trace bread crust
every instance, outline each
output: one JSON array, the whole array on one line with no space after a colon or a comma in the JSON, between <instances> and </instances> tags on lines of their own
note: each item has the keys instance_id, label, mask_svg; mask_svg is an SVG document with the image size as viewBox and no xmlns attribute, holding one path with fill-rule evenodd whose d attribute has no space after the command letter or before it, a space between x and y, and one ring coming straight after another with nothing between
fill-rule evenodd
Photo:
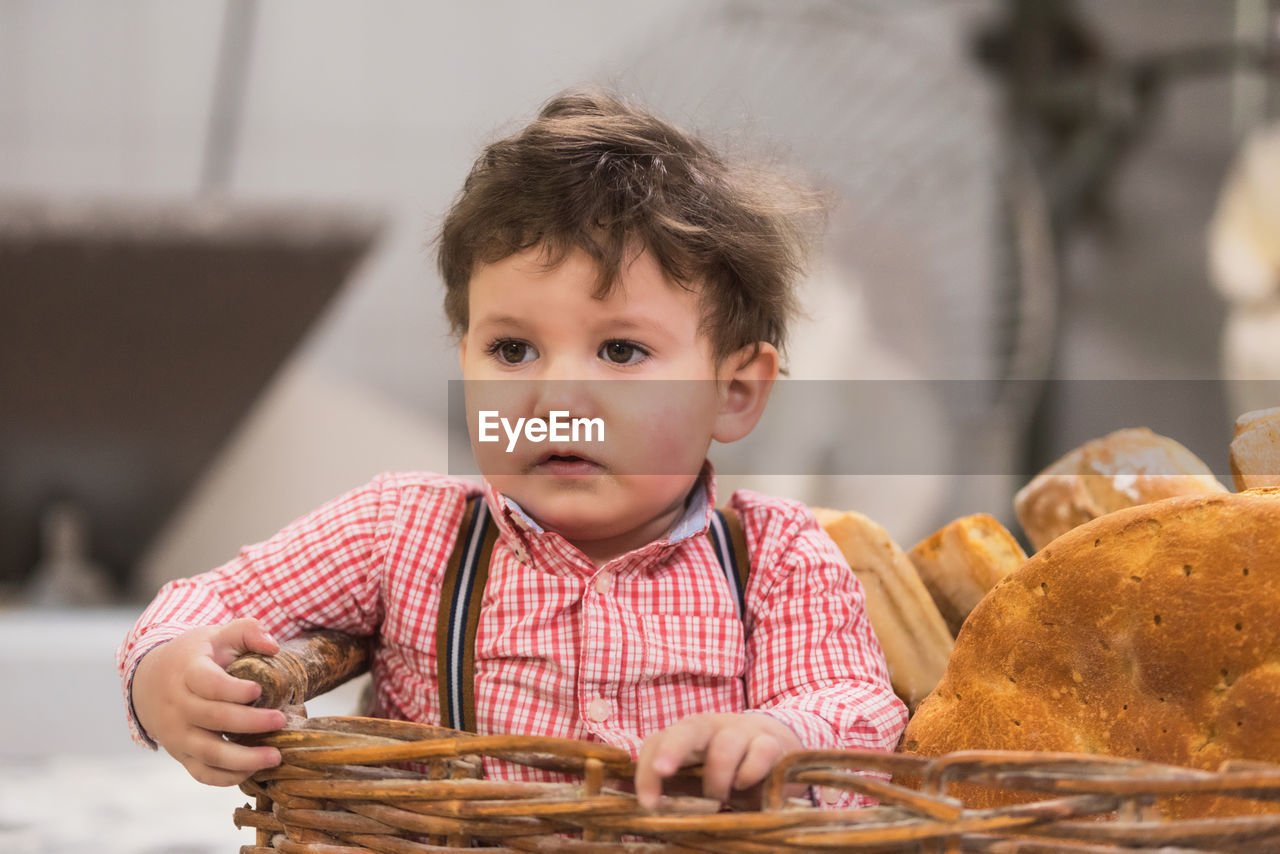
<instances>
[{"instance_id":1,"label":"bread crust","mask_svg":"<svg viewBox=\"0 0 1280 854\"><path fill-rule=\"evenodd\" d=\"M1206 464L1181 444L1145 428L1127 428L1088 442L1063 457L1044 470L1015 495L1014 504L1016 515L1034 549L1041 549L1054 539L1079 525L1117 510L1180 495L1214 494L1227 492Z\"/></svg>"},{"instance_id":2,"label":"bread crust","mask_svg":"<svg viewBox=\"0 0 1280 854\"><path fill-rule=\"evenodd\" d=\"M1015 538L990 514L974 514L956 519L920 542L907 553L953 635L958 635L967 616L990 589L1023 564L1028 558Z\"/></svg>"},{"instance_id":3,"label":"bread crust","mask_svg":"<svg viewBox=\"0 0 1280 854\"><path fill-rule=\"evenodd\" d=\"M1280 498L1280 488L1236 494L1178 497L1116 512L1084 524L1054 541L987 595L969 617L939 686L918 708L905 731L902 750L928 756L972 748L1100 753L1213 770L1231 758L1280 763ZM1228 799L1179 797L1161 806L1175 817L1267 811L1264 805ZM992 806L990 795L977 800Z\"/></svg>"},{"instance_id":4,"label":"bread crust","mask_svg":"<svg viewBox=\"0 0 1280 854\"><path fill-rule=\"evenodd\" d=\"M1235 485L1239 491L1255 488L1280 487L1280 407L1250 412L1239 417L1235 423L1233 439L1230 446L1230 464Z\"/></svg>"}]
</instances>

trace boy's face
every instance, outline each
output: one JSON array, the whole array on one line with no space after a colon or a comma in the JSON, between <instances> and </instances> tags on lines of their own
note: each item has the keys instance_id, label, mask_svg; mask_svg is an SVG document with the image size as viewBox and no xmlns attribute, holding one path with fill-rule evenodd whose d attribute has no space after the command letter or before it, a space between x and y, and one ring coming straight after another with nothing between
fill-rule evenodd
<instances>
[{"instance_id":1,"label":"boy's face","mask_svg":"<svg viewBox=\"0 0 1280 854\"><path fill-rule=\"evenodd\" d=\"M499 491L511 497L545 529L556 531L594 557L593 552L621 552L600 544L634 547L662 535L676 518L705 458L726 395L708 337L700 331L701 314L697 295L671 283L647 251L623 268L621 279L607 299L595 298L598 270L588 255L576 249L557 266L546 270L541 249L532 249L478 268L469 282L469 330L460 344L473 449L480 469ZM488 431L499 441L477 442L481 410L494 412L513 427L519 418L550 419L553 410L603 422L604 441L582 430L578 442L528 441L523 434L508 453L508 435L501 426Z\"/></svg>"}]
</instances>

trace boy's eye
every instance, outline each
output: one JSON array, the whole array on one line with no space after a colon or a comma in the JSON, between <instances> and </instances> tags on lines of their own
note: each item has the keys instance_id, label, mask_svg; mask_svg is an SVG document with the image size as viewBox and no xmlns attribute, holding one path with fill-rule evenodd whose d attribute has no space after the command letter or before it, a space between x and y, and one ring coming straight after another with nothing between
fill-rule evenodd
<instances>
[{"instance_id":1,"label":"boy's eye","mask_svg":"<svg viewBox=\"0 0 1280 854\"><path fill-rule=\"evenodd\" d=\"M533 347L526 342L513 339L500 339L493 342L486 348L489 354L494 356L501 362L512 365L524 363L536 357L537 353Z\"/></svg>"},{"instance_id":2,"label":"boy's eye","mask_svg":"<svg viewBox=\"0 0 1280 854\"><path fill-rule=\"evenodd\" d=\"M613 340L605 343L602 347L600 353L601 357L612 363L622 365L639 363L649 354L638 345L631 342L620 340Z\"/></svg>"}]
</instances>

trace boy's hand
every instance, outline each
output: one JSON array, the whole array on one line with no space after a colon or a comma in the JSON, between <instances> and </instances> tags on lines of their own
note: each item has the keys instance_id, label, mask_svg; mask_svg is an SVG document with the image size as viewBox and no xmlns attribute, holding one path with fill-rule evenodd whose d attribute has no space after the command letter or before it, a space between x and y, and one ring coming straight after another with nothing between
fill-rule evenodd
<instances>
[{"instance_id":1,"label":"boy's hand","mask_svg":"<svg viewBox=\"0 0 1280 854\"><path fill-rule=\"evenodd\" d=\"M137 719L148 735L183 765L197 781L216 786L237 785L259 769L277 766L282 759L276 747L246 747L223 739L222 733L251 733L272 731L283 727L286 716L279 710L248 707L262 692L257 683L232 677L224 669L243 652L276 653L280 647L253 619L240 619L223 626L196 628L149 651L139 662L132 682L132 698Z\"/></svg>"},{"instance_id":2,"label":"boy's hand","mask_svg":"<svg viewBox=\"0 0 1280 854\"><path fill-rule=\"evenodd\" d=\"M650 811L656 807L662 792L662 779L673 775L680 766L703 762L703 795L725 802L729 799L731 789L740 790L754 786L764 779L777 761L788 753L804 748L792 729L782 722L763 714L706 713L689 716L646 739L641 747L636 765L635 790L641 807Z\"/></svg>"}]
</instances>

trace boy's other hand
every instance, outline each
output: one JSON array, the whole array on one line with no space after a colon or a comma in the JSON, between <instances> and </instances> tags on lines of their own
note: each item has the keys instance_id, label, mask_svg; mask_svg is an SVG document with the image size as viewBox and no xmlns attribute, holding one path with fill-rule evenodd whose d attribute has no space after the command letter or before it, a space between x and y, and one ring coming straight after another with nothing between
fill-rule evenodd
<instances>
[{"instance_id":1,"label":"boy's other hand","mask_svg":"<svg viewBox=\"0 0 1280 854\"><path fill-rule=\"evenodd\" d=\"M282 711L249 707L262 691L258 683L233 677L224 669L244 652L276 654L279 644L253 619L239 619L223 626L196 628L151 650L139 662L132 682L132 699L137 720L148 735L186 768L197 781L216 786L236 785L261 769L278 765L282 758L274 747L249 747L224 740L222 733L253 733L274 731L284 725L285 717Z\"/></svg>"},{"instance_id":2,"label":"boy's other hand","mask_svg":"<svg viewBox=\"0 0 1280 854\"><path fill-rule=\"evenodd\" d=\"M781 757L804 747L793 730L784 723L764 714L707 713L689 716L646 739L641 747L636 765L635 791L641 807L647 810L655 809L662 793L662 781L683 766L699 762L703 763L703 794L726 803L732 791L747 789L761 782Z\"/></svg>"}]
</instances>

